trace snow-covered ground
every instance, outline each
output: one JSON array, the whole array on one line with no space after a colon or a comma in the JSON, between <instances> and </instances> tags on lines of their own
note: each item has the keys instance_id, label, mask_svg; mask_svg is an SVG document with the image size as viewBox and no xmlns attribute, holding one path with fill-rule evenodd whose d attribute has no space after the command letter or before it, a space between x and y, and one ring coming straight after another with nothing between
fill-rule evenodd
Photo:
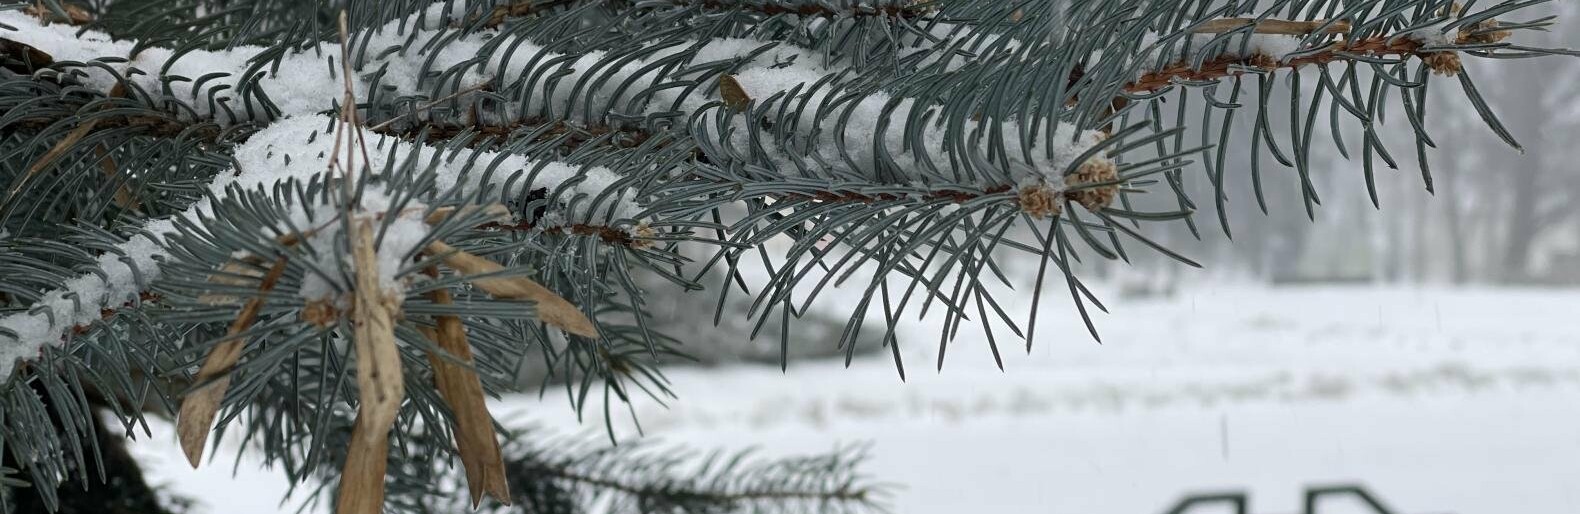
<instances>
[{"instance_id":1,"label":"snow-covered ground","mask_svg":"<svg viewBox=\"0 0 1580 514\"><path fill-rule=\"evenodd\" d=\"M1032 349L1003 347L1004 371L997 370L985 342L965 337L950 348L942 373L934 370L938 328L925 323L906 329L907 382L900 382L887 352L858 360L848 369L838 362L792 362L786 374L771 366L671 371L680 400L666 410L648 402L635 409L648 436L709 448L758 446L767 454L818 452L853 443L870 442L869 474L899 486L891 500L897 513L1011 512L1160 514L1185 492L1249 490L1254 513L1298 512L1300 490L1309 485L1364 483L1401 513L1570 514L1580 508L1580 290L1507 290L1334 287L1280 289L1195 286L1168 298L1122 300L1105 293L1115 314L1098 317L1104 344L1093 343L1067 305L1049 305ZM150 478L203 502L211 513L277 512L282 479L244 464L237 480L227 476L232 463L224 458L199 472L188 471L165 426L165 434L133 448L150 460ZM569 430L602 431L601 422L578 428L561 396L511 399L498 406L503 417ZM1363 511L1334 503L1321 514ZM633 425L623 418L615 426L633 438Z\"/></svg>"}]
</instances>

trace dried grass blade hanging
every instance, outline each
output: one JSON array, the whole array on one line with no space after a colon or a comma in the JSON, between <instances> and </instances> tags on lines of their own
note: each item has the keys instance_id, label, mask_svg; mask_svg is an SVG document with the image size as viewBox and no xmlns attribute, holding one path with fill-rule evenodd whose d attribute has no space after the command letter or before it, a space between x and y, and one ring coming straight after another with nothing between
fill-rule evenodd
<instances>
[{"instance_id":1,"label":"dried grass blade hanging","mask_svg":"<svg viewBox=\"0 0 1580 514\"><path fill-rule=\"evenodd\" d=\"M200 464L203 450L219 407L230 382L229 373L241 355L243 341L237 336L252 326L256 320L264 299L285 271L286 258L282 256L276 260L259 282L257 294L246 303L228 329L226 339L210 350L196 378L197 387L188 392L182 402L177 419L178 438L187 459L194 469ZM235 284L241 280L234 277L215 276L212 281ZM236 271L245 268L233 262L225 266L226 271Z\"/></svg>"},{"instance_id":2,"label":"dried grass blade hanging","mask_svg":"<svg viewBox=\"0 0 1580 514\"><path fill-rule=\"evenodd\" d=\"M355 273L354 307L352 317L359 405L346 461L343 468L336 512L340 514L378 514L382 511L389 446L389 434L404 396L400 358L394 335L395 319L401 296L384 292L380 284L374 237L376 232L368 220L359 220L354 226L352 250Z\"/></svg>"},{"instance_id":3,"label":"dried grass blade hanging","mask_svg":"<svg viewBox=\"0 0 1580 514\"><path fill-rule=\"evenodd\" d=\"M487 408L486 401L479 377L474 370L445 360L437 355L430 355L429 361L434 370L436 387L453 414L455 440L466 475L473 508L478 506L484 493L507 505L511 502L501 451L495 436L493 419ZM474 362L464 326L458 317L450 315L436 316L437 329L422 329L423 333L456 359L468 364ZM453 303L452 294L446 289L438 289L427 295L437 305L449 305ZM436 268L429 268L429 276L439 276Z\"/></svg>"},{"instance_id":4,"label":"dried grass blade hanging","mask_svg":"<svg viewBox=\"0 0 1580 514\"><path fill-rule=\"evenodd\" d=\"M544 322L573 334L592 338L599 337L596 327L577 307L547 288L529 278L517 276L492 276L470 280L474 285L498 298L522 299L535 302L539 318ZM427 253L441 257L445 264L467 275L497 273L503 270L502 266L489 260L455 248L441 241L433 241L426 248Z\"/></svg>"}]
</instances>

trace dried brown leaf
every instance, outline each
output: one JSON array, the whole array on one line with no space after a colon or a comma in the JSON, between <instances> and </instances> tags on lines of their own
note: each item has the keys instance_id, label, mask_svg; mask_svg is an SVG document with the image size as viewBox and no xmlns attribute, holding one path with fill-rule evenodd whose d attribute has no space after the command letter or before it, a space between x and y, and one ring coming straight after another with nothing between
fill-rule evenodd
<instances>
[{"instance_id":1,"label":"dried brown leaf","mask_svg":"<svg viewBox=\"0 0 1580 514\"><path fill-rule=\"evenodd\" d=\"M46 22L62 22L74 25L83 25L93 21L92 15L86 8L76 4L60 4L66 16L62 18L41 2L37 2L23 9L24 13Z\"/></svg>"},{"instance_id":2,"label":"dried brown leaf","mask_svg":"<svg viewBox=\"0 0 1580 514\"><path fill-rule=\"evenodd\" d=\"M724 103L729 109L740 112L748 109L752 99L745 89L733 75L722 75L719 80L719 90Z\"/></svg>"},{"instance_id":3,"label":"dried brown leaf","mask_svg":"<svg viewBox=\"0 0 1580 514\"><path fill-rule=\"evenodd\" d=\"M196 378L198 386L187 393L181 405L177 421L178 438L189 463L195 468L200 464L202 454L210 429L229 384L229 372L239 359L243 341L237 337L255 322L265 296L275 286L285 269L286 258L278 258L260 281L258 287L258 294L248 300L228 329L226 339L210 350ZM234 277L224 277L229 280L240 281Z\"/></svg>"},{"instance_id":4,"label":"dried brown leaf","mask_svg":"<svg viewBox=\"0 0 1580 514\"><path fill-rule=\"evenodd\" d=\"M456 215L470 215L476 212L484 212L486 220L502 222L508 220L511 216L509 209L502 204L496 203L484 205L467 205L459 208L451 206L436 208L425 217L425 224L436 225Z\"/></svg>"},{"instance_id":5,"label":"dried brown leaf","mask_svg":"<svg viewBox=\"0 0 1580 514\"><path fill-rule=\"evenodd\" d=\"M507 505L511 502L501 451L493 430L493 419L488 410L479 377L474 370L431 354L428 358L433 369L436 387L453 414L455 441L466 474L473 507L478 507L484 492ZM421 328L422 332L457 360L468 364L472 363L472 354L464 327L458 316L436 316L437 329ZM429 293L429 298L437 305L449 305L454 301L448 289L439 289ZM437 270L430 268L429 274L437 277Z\"/></svg>"},{"instance_id":6,"label":"dried brown leaf","mask_svg":"<svg viewBox=\"0 0 1580 514\"><path fill-rule=\"evenodd\" d=\"M355 271L354 310L352 314L354 348L357 356L356 373L359 400L358 411L342 474L336 512L340 514L378 514L382 511L389 445L388 436L404 396L401 363L394 336L395 320L401 296L386 293L380 285L375 244L375 232L370 221L361 219L354 227L352 251Z\"/></svg>"},{"instance_id":7,"label":"dried brown leaf","mask_svg":"<svg viewBox=\"0 0 1580 514\"><path fill-rule=\"evenodd\" d=\"M535 302L539 318L545 322L573 334L593 338L599 336L596 327L577 307L547 288L529 278L517 276L491 276L470 280L474 285L498 298L521 299ZM444 263L466 275L497 273L505 269L500 265L489 260L455 248L441 241L433 241L425 249L430 254L442 257Z\"/></svg>"},{"instance_id":8,"label":"dried brown leaf","mask_svg":"<svg viewBox=\"0 0 1580 514\"><path fill-rule=\"evenodd\" d=\"M27 44L4 38L0 38L0 54L20 62L6 66L7 69L20 74L30 74L37 70L50 66L54 62L52 56Z\"/></svg>"}]
</instances>

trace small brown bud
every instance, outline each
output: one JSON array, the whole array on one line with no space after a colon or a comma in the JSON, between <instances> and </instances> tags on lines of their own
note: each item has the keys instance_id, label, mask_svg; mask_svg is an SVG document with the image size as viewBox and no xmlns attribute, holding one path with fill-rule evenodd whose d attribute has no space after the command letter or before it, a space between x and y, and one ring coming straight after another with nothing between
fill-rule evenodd
<instances>
[{"instance_id":1,"label":"small brown bud","mask_svg":"<svg viewBox=\"0 0 1580 514\"><path fill-rule=\"evenodd\" d=\"M1270 55L1258 53L1246 58L1245 65L1265 69L1270 69L1279 67L1279 63L1278 59Z\"/></svg>"},{"instance_id":2,"label":"small brown bud","mask_svg":"<svg viewBox=\"0 0 1580 514\"><path fill-rule=\"evenodd\" d=\"M1116 181L1118 177L1117 166L1110 160L1098 157L1094 157L1081 165L1074 173L1066 177L1066 186L1071 189L1065 193L1066 197L1094 212L1099 211L1111 205L1118 193L1118 185L1108 185L1089 187L1089 185Z\"/></svg>"},{"instance_id":3,"label":"small brown bud","mask_svg":"<svg viewBox=\"0 0 1580 514\"><path fill-rule=\"evenodd\" d=\"M1463 30L1459 33L1458 42L1464 44L1488 44L1502 42L1513 35L1512 31L1498 29L1502 24L1496 20L1486 20Z\"/></svg>"},{"instance_id":4,"label":"small brown bud","mask_svg":"<svg viewBox=\"0 0 1580 514\"><path fill-rule=\"evenodd\" d=\"M299 317L303 321L319 327L326 327L335 324L340 316L339 309L334 306L333 303L326 299L315 300L309 301L300 312Z\"/></svg>"},{"instance_id":5,"label":"small brown bud","mask_svg":"<svg viewBox=\"0 0 1580 514\"><path fill-rule=\"evenodd\" d=\"M1062 205L1056 192L1046 184L1040 183L1033 185L1023 186L1018 193L1018 203L1021 210L1034 218L1057 217L1062 213Z\"/></svg>"},{"instance_id":6,"label":"small brown bud","mask_svg":"<svg viewBox=\"0 0 1580 514\"><path fill-rule=\"evenodd\" d=\"M1454 76L1461 72L1463 68L1460 56L1455 52L1450 51L1446 52L1438 52L1427 54L1422 57L1424 64L1437 75L1450 76Z\"/></svg>"},{"instance_id":7,"label":"small brown bud","mask_svg":"<svg viewBox=\"0 0 1580 514\"><path fill-rule=\"evenodd\" d=\"M658 231L654 229L646 222L642 222L635 226L631 233L633 241L630 247L637 249L649 248L655 245L653 238L658 237Z\"/></svg>"}]
</instances>

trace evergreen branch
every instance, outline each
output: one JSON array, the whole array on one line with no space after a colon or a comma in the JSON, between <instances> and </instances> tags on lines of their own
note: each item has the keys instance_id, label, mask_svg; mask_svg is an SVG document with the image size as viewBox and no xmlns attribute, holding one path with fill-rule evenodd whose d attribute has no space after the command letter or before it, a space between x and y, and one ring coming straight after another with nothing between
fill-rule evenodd
<instances>
[{"instance_id":1,"label":"evergreen branch","mask_svg":"<svg viewBox=\"0 0 1580 514\"><path fill-rule=\"evenodd\" d=\"M934 13L933 0L892 0L873 2L875 5L853 2L839 6L824 2L797 2L793 0L669 0L676 5L699 5L704 8L721 10L738 9L754 12L767 16L786 14L816 17L863 17L886 18L920 18Z\"/></svg>"},{"instance_id":2,"label":"evergreen branch","mask_svg":"<svg viewBox=\"0 0 1580 514\"><path fill-rule=\"evenodd\" d=\"M603 225L580 223L544 226L524 219L513 223L491 222L476 227L485 230L499 230L525 232L536 231L553 235L563 235L567 234L594 237L608 244L635 249L647 248L652 245L650 239L657 235L653 230L642 225L630 230Z\"/></svg>"},{"instance_id":3,"label":"evergreen branch","mask_svg":"<svg viewBox=\"0 0 1580 514\"><path fill-rule=\"evenodd\" d=\"M1271 56L1255 55L1248 57L1222 57L1208 61L1199 66L1193 66L1183 61L1147 74L1122 88L1128 94L1149 94L1171 87L1178 81L1208 81L1242 75L1251 67L1269 71L1281 69L1293 70L1309 64L1325 64L1337 61L1354 59L1349 55L1386 56L1419 56L1425 58L1440 52L1422 52L1423 44L1413 39L1397 37L1373 37L1350 43L1335 43L1322 51L1285 60L1279 60ZM1457 68L1444 68L1437 70L1448 74L1457 73Z\"/></svg>"},{"instance_id":4,"label":"evergreen branch","mask_svg":"<svg viewBox=\"0 0 1580 514\"><path fill-rule=\"evenodd\" d=\"M839 339L851 358L870 311L883 309L882 335L903 370L895 337L901 314L943 312L938 361L966 321L981 323L996 357L999 326L1030 343L1033 335L994 298L994 291L1024 286L1000 268L999 254L1019 251L1041 259L1033 295L1060 276L1083 317L1099 303L1074 272L1085 248L1104 259L1130 259L1122 243L1135 241L1182 261L1190 260L1149 238L1140 222L1194 221L1188 170L1200 153L1221 204L1229 129L1186 126L1193 111L1207 124L1245 104L1258 108L1251 155L1267 146L1280 164L1295 169L1308 209L1316 203L1311 122L1330 107L1335 131L1346 112L1365 129L1365 171L1380 148L1381 100L1397 90L1425 161L1425 79L1460 71L1459 56L1516 57L1562 53L1499 43L1512 30L1543 29L1545 21L1502 26L1492 19L1540 2L1504 2L1467 16L1434 1L1298 2L1249 19L1252 5L1193 15L1170 2L852 2L725 0L380 3L376 9L356 0L338 45L323 34L325 5L275 2L217 13L208 0L175 0L191 17L121 27L107 17L86 30L40 21L38 13L0 13L10 31L0 43L2 173L9 187L1 240L27 249L1 256L0 353L22 363L14 382L47 384L69 414L74 372L184 379L200 354L238 343L216 426L239 424L297 479L342 468L355 428L352 374L363 368L346 348L353 311L335 303L371 281L399 290L407 315L390 320L382 361L413 371L389 438L411 459L390 459L389 497L432 493L436 467L459 448L463 466L488 431L474 410L462 435L447 429L446 388L416 378L448 364L472 370L484 394L508 389L514 362L544 363L544 384L560 380L578 410L601 384L609 402L629 401L638 388L661 401L672 396L657 368L678 353L646 312L654 297L631 276L643 269L688 290L701 287L679 247L704 244L719 249L701 271L724 268L747 295L737 310L791 345L789 321L804 316L825 287L853 281L864 288ZM634 510L725 509L760 503L863 502L848 476L795 466L694 477L681 468L617 452L522 463L558 470L513 478L510 487L523 504L547 490L565 491L572 512L581 491L604 491ZM70 444L22 431L49 412L16 387L0 391L7 408L0 439L44 491L72 474ZM226 339L242 298L258 288L208 281L240 255L262 269L265 256L290 256L269 300L260 302L244 339ZM1263 79L1250 100L1211 89L1248 70ZM1495 132L1513 141L1466 76L1460 75L1469 102ZM575 312L596 337L568 337L543 319ZM763 257L769 283L748 288L739 267L752 251ZM1271 115L1273 76L1289 79L1289 115ZM457 274L427 276L454 249L473 257ZM1178 208L1146 213L1131 202L1153 191ZM458 211L494 203L519 214L508 221ZM62 225L93 233L59 242L35 237ZM468 339L429 337L424 330L459 322ZM476 359L433 363L457 344L471 345ZM122 184L140 195L140 209L112 197ZM1306 64L1321 66L1321 85L1300 84ZM815 487L783 486L785 477L829 479ZM480 279L529 278L510 292ZM393 137L365 143L349 134L364 130ZM198 343L170 349L169 332ZM1186 134L1204 133L1199 147L1186 147ZM1326 11L1339 20L1296 21Z\"/></svg>"},{"instance_id":5,"label":"evergreen branch","mask_svg":"<svg viewBox=\"0 0 1580 514\"><path fill-rule=\"evenodd\" d=\"M569 445L562 441L554 444L518 444L507 463L508 476L515 484L516 503L529 512L554 511L567 495L608 499L613 513L665 511L695 513L749 510L755 512L835 512L881 510L883 487L861 481L853 470L864 459L860 451L839 450L827 455L766 460L751 459L749 453L716 454L700 461L650 454L651 445L639 443L616 447L588 449L572 440Z\"/></svg>"},{"instance_id":6,"label":"evergreen branch","mask_svg":"<svg viewBox=\"0 0 1580 514\"><path fill-rule=\"evenodd\" d=\"M536 477L555 479L596 488L618 492L640 498L660 497L671 498L673 503L699 503L723 506L733 506L743 503L766 501L802 500L842 502L869 502L870 490L841 487L830 490L808 490L779 486L764 486L728 491L715 491L694 487L677 487L670 484L653 484L577 472L568 468L551 468L534 468L530 474Z\"/></svg>"},{"instance_id":7,"label":"evergreen branch","mask_svg":"<svg viewBox=\"0 0 1580 514\"><path fill-rule=\"evenodd\" d=\"M1354 61L1356 56L1381 57L1419 57L1437 74L1452 76L1462 71L1456 49L1427 49L1433 44L1414 34L1376 36L1352 41L1334 42L1321 49L1289 58L1260 54L1243 57L1220 57L1195 66L1183 61L1149 73L1124 87L1126 94L1149 94L1170 87L1177 81L1210 81L1244 74L1249 66L1269 71L1280 69L1294 70L1310 64L1323 65L1337 61ZM1250 26L1253 33L1305 36L1321 31L1325 34L1347 34L1352 30L1349 22L1320 20L1305 22L1271 19L1222 19L1201 23L1192 31L1198 33L1218 33L1233 32ZM1491 19L1462 27L1452 39L1455 45L1500 43L1513 34L1496 21Z\"/></svg>"},{"instance_id":8,"label":"evergreen branch","mask_svg":"<svg viewBox=\"0 0 1580 514\"><path fill-rule=\"evenodd\" d=\"M789 15L830 18L839 17L916 19L924 17L934 12L931 0L888 0L871 5L853 3L843 6L838 6L824 2L802 2L779 0L668 0L669 5L676 7L698 7L713 11L737 9L766 16ZM482 26L488 28L497 28L510 18L533 15L574 3L579 0L518 0L494 8L483 21Z\"/></svg>"},{"instance_id":9,"label":"evergreen branch","mask_svg":"<svg viewBox=\"0 0 1580 514\"><path fill-rule=\"evenodd\" d=\"M574 150L591 141L602 141L613 147L629 149L638 147L655 135L647 131L636 128L615 127L607 125L585 125L561 119L552 120L544 117L533 117L506 123L485 123L463 124L437 123L395 124L400 119L392 119L373 126L369 131L413 141L422 135L428 141L443 143L466 137L462 144L470 148L482 148L486 145L500 146L516 135L534 135L533 142L556 141L563 150Z\"/></svg>"}]
</instances>

